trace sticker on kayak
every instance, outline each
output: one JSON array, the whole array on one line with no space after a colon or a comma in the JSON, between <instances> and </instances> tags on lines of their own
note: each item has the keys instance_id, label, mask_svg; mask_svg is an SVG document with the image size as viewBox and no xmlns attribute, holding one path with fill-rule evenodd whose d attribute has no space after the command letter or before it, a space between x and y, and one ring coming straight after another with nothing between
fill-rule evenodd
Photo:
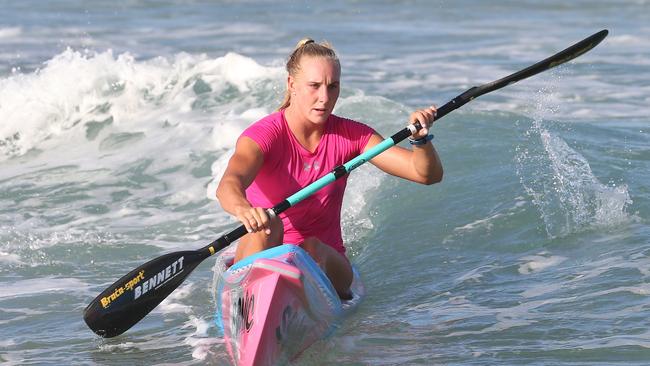
<instances>
[{"instance_id":1,"label":"sticker on kayak","mask_svg":"<svg viewBox=\"0 0 650 366\"><path fill-rule=\"evenodd\" d=\"M255 296L247 292L246 292L245 296L238 297L235 301L236 306L233 307L234 313L232 317L232 328L234 331L234 333L238 333L244 330L247 332L249 332L253 325L254 314Z\"/></svg>"}]
</instances>

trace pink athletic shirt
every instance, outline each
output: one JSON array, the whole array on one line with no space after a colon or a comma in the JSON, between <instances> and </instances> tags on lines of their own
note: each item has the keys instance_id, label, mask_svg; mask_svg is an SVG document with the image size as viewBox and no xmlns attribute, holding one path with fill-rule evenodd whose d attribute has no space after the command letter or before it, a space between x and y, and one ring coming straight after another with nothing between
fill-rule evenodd
<instances>
[{"instance_id":1,"label":"pink athletic shirt","mask_svg":"<svg viewBox=\"0 0 650 366\"><path fill-rule=\"evenodd\" d=\"M374 130L365 124L333 115L326 122L324 135L313 153L304 148L298 141L290 130L282 110L269 115L248 127L239 138L246 136L255 141L263 153L265 161L253 182L246 190L246 196L253 206L268 208L272 207L333 170L336 166L341 165L362 153ZM341 207L347 180L347 176L338 179L279 215L284 225L284 243L299 245L307 238L313 236L344 254L345 250L343 243L341 229Z\"/></svg>"}]
</instances>

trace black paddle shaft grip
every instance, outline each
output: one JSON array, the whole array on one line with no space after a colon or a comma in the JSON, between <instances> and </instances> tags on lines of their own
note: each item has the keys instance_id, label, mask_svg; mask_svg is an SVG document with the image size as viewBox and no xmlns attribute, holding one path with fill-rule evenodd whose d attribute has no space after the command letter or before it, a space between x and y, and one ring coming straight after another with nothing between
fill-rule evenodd
<instances>
[{"instance_id":1,"label":"black paddle shaft grip","mask_svg":"<svg viewBox=\"0 0 650 366\"><path fill-rule=\"evenodd\" d=\"M470 101L474 98L474 92L477 87L472 87L463 93L436 110L435 122L454 110L459 108L463 105ZM397 144L412 135L411 131L408 127L403 129L391 136L391 138L395 144ZM423 127L418 120L413 125L417 131L421 130Z\"/></svg>"},{"instance_id":2,"label":"black paddle shaft grip","mask_svg":"<svg viewBox=\"0 0 650 366\"><path fill-rule=\"evenodd\" d=\"M246 228L242 223L242 225L218 238L208 245L201 250L206 250L213 254L225 248L248 233ZM290 203L286 200L283 201L266 212L273 210L268 213L271 215L277 215L282 212L291 207Z\"/></svg>"}]
</instances>

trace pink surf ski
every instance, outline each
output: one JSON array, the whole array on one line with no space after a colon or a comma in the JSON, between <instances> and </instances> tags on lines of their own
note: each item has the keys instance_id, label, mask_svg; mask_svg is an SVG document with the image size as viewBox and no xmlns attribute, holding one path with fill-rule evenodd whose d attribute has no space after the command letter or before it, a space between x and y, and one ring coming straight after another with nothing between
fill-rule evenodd
<instances>
[{"instance_id":1,"label":"pink surf ski","mask_svg":"<svg viewBox=\"0 0 650 366\"><path fill-rule=\"evenodd\" d=\"M341 301L324 273L304 250L294 245L283 245L253 255L231 266L236 246L232 246L219 255L217 262L219 269L216 297L217 308L216 323L223 333L229 353L235 365L276 365L296 358L307 348L318 340L328 337L336 328L342 318L359 304L365 292L356 270L352 288L353 296L351 300Z\"/></svg>"}]
</instances>

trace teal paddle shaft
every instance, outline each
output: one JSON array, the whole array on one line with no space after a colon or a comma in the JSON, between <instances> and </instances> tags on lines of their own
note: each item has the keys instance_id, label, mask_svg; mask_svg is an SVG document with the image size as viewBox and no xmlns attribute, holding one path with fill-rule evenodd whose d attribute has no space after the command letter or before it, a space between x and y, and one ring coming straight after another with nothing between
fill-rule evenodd
<instances>
[{"instance_id":1,"label":"teal paddle shaft","mask_svg":"<svg viewBox=\"0 0 650 366\"><path fill-rule=\"evenodd\" d=\"M336 180L348 174L352 171L386 150L400 142L412 134L410 129L407 127L394 135L384 140L360 155L352 159L346 163L337 167L329 173L315 181L289 197L269 210L273 214L277 215L290 208ZM205 248L208 249L212 246L217 251L223 248L247 233L246 226L242 225L231 232L217 239ZM419 130L422 128L418 122L414 126L414 130Z\"/></svg>"},{"instance_id":2,"label":"teal paddle shaft","mask_svg":"<svg viewBox=\"0 0 650 366\"><path fill-rule=\"evenodd\" d=\"M197 250L190 250L168 253L141 265L122 277L98 295L84 310L84 320L91 330L102 337L108 338L120 335L143 318L181 284L184 280L202 261L221 250L248 233L245 226L241 226L215 240L206 246ZM527 68L493 82L479 86L472 87L438 109L436 119L441 118L475 98L569 61L592 49L606 37L608 30L602 30L564 50ZM402 141L423 127L416 123L403 129L322 177L289 197L269 210L277 215L300 202L325 186L342 177L386 150Z\"/></svg>"},{"instance_id":3,"label":"teal paddle shaft","mask_svg":"<svg viewBox=\"0 0 650 366\"><path fill-rule=\"evenodd\" d=\"M280 212L284 211L284 206L289 205L289 207L293 206L339 178L344 176L386 150L399 142L395 140L392 137L384 140L367 151L356 157L344 164L336 168L331 172L286 199L286 203L284 202L274 207L273 209L276 214Z\"/></svg>"}]
</instances>

